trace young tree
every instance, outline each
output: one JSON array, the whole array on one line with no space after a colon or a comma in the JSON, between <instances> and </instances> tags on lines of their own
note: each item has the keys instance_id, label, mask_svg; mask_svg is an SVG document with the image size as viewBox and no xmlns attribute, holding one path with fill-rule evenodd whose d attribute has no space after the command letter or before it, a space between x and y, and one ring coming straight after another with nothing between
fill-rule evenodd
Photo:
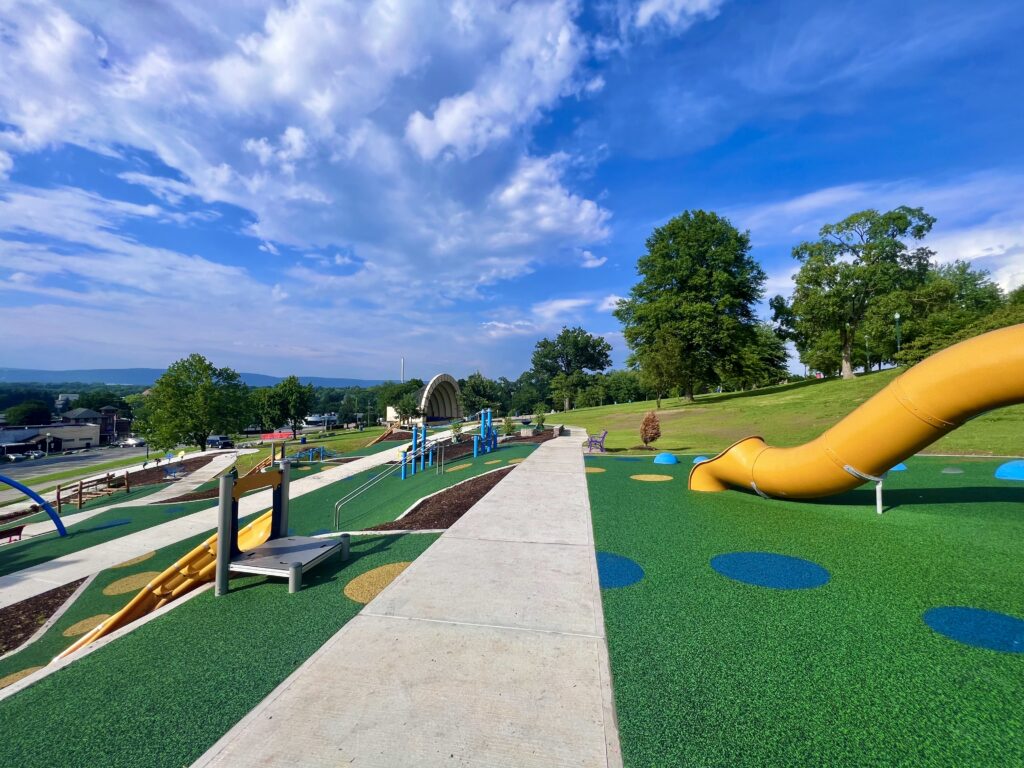
<instances>
[{"instance_id":1,"label":"young tree","mask_svg":"<svg viewBox=\"0 0 1024 768\"><path fill-rule=\"evenodd\" d=\"M766 275L750 254L750 233L741 233L726 219L712 212L699 210L684 212L653 232L646 242L647 252L638 260L637 269L641 279L631 290L629 298L620 303L614 314L623 323L625 336L637 362L654 343L659 332L672 334L679 342L679 376L686 398L692 402L697 385L715 381L715 363L751 339L756 321L753 308L762 295Z\"/></svg>"},{"instance_id":2,"label":"young tree","mask_svg":"<svg viewBox=\"0 0 1024 768\"><path fill-rule=\"evenodd\" d=\"M570 328L564 327L555 339L543 339L537 342L532 357L533 370L541 378L552 385L555 377L563 373L560 396L564 401L564 410L568 411L570 407L570 400L585 380L585 372L602 372L611 366L611 346L604 338L590 334L581 327Z\"/></svg>"},{"instance_id":3,"label":"young tree","mask_svg":"<svg viewBox=\"0 0 1024 768\"><path fill-rule=\"evenodd\" d=\"M419 417L421 414L418 404L413 394L409 393L401 397L394 407L395 411L399 418L400 422L406 423L411 419Z\"/></svg>"},{"instance_id":4,"label":"young tree","mask_svg":"<svg viewBox=\"0 0 1024 768\"><path fill-rule=\"evenodd\" d=\"M251 413L247 388L235 371L229 368L216 368L203 356L195 353L172 364L156 382L142 402L142 413L137 415L136 428L156 449L169 449L181 443L198 445L204 451L209 434L238 432L247 424Z\"/></svg>"},{"instance_id":5,"label":"young tree","mask_svg":"<svg viewBox=\"0 0 1024 768\"><path fill-rule=\"evenodd\" d=\"M819 241L802 243L793 250L793 256L802 264L795 278L796 287L789 307L801 355L825 334L837 334L842 378L853 378L854 339L867 314L880 297L895 291L915 289L922 284L929 268L932 251L922 246L910 248L905 240L920 241L931 229L935 220L922 209L902 206L886 213L870 210L858 212L837 223L821 227ZM776 297L772 305L782 304Z\"/></svg>"},{"instance_id":6,"label":"young tree","mask_svg":"<svg viewBox=\"0 0 1024 768\"><path fill-rule=\"evenodd\" d=\"M312 384L302 385L297 376L291 375L276 384L274 388L276 397L281 407L281 412L293 433L293 439L297 438L298 429L302 427L304 420L312 411L312 407L315 400L315 392Z\"/></svg>"},{"instance_id":7,"label":"young tree","mask_svg":"<svg viewBox=\"0 0 1024 768\"><path fill-rule=\"evenodd\" d=\"M660 427L660 423L654 411L649 411L645 416L642 422L640 432L641 439L645 448L648 448L650 443L657 441L661 436Z\"/></svg>"},{"instance_id":8,"label":"young tree","mask_svg":"<svg viewBox=\"0 0 1024 768\"><path fill-rule=\"evenodd\" d=\"M487 378L478 371L471 374L466 379L459 382L460 395L464 411L467 417L486 408L491 408L500 411L502 406L501 397L501 390L498 382Z\"/></svg>"},{"instance_id":9,"label":"young tree","mask_svg":"<svg viewBox=\"0 0 1024 768\"><path fill-rule=\"evenodd\" d=\"M51 407L41 400L28 400L8 408L4 413L7 423L12 426L35 425L49 424L52 420Z\"/></svg>"},{"instance_id":10,"label":"young tree","mask_svg":"<svg viewBox=\"0 0 1024 768\"><path fill-rule=\"evenodd\" d=\"M656 332L651 341L638 350L634 356L640 368L640 380L647 389L655 393L657 409L661 409L661 400L672 388L683 384L681 359L683 354L683 347L676 335L667 331Z\"/></svg>"}]
</instances>

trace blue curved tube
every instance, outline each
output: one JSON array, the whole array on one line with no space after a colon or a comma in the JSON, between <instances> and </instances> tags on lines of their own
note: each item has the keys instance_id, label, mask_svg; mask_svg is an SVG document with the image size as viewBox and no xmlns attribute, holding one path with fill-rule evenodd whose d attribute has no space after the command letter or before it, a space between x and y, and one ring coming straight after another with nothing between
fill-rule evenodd
<instances>
[{"instance_id":1,"label":"blue curved tube","mask_svg":"<svg viewBox=\"0 0 1024 768\"><path fill-rule=\"evenodd\" d=\"M67 532L60 518L48 502L29 488L10 478L0 475L0 482L8 485L28 496L41 506L47 513L54 523L60 536L68 536Z\"/></svg>"}]
</instances>

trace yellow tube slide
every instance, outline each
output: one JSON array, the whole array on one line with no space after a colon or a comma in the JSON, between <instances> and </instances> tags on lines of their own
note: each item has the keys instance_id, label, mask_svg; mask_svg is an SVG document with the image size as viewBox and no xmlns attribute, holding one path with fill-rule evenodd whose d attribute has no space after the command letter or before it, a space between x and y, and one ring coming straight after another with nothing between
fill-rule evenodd
<instances>
[{"instance_id":1,"label":"yellow tube slide","mask_svg":"<svg viewBox=\"0 0 1024 768\"><path fill-rule=\"evenodd\" d=\"M189 592L201 585L214 579L216 562L217 534L213 535L180 559L151 581L122 609L85 635L55 658L60 659L106 635L142 617ZM269 511L239 530L239 548L244 551L255 548L266 542L270 534L272 513Z\"/></svg>"},{"instance_id":2,"label":"yellow tube slide","mask_svg":"<svg viewBox=\"0 0 1024 768\"><path fill-rule=\"evenodd\" d=\"M987 333L938 352L899 376L881 391L812 442L793 448L769 448L761 437L749 437L739 441L713 459L694 466L689 477L689 488L696 491L715 492L734 487L750 488L765 496L799 499L821 497L846 491L878 476L977 415L994 409L1024 402L1024 323Z\"/></svg>"}]
</instances>

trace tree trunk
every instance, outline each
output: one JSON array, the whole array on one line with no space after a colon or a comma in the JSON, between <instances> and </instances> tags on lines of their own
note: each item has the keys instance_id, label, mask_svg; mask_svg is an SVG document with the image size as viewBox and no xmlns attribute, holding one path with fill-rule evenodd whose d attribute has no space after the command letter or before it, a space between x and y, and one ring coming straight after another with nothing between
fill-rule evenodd
<instances>
[{"instance_id":1,"label":"tree trunk","mask_svg":"<svg viewBox=\"0 0 1024 768\"><path fill-rule=\"evenodd\" d=\"M656 408L661 411L661 401L662 397L660 392L658 392L656 398Z\"/></svg>"},{"instance_id":2,"label":"tree trunk","mask_svg":"<svg viewBox=\"0 0 1024 768\"><path fill-rule=\"evenodd\" d=\"M570 408L570 399L567 395L564 399L564 412L568 412Z\"/></svg>"},{"instance_id":3,"label":"tree trunk","mask_svg":"<svg viewBox=\"0 0 1024 768\"><path fill-rule=\"evenodd\" d=\"M852 341L853 335L851 331L842 339L842 352L841 375L843 379L855 379L852 363Z\"/></svg>"},{"instance_id":4,"label":"tree trunk","mask_svg":"<svg viewBox=\"0 0 1024 768\"><path fill-rule=\"evenodd\" d=\"M695 402L694 391L694 386L692 381L687 381L685 385L684 390L685 398L687 402Z\"/></svg>"}]
</instances>

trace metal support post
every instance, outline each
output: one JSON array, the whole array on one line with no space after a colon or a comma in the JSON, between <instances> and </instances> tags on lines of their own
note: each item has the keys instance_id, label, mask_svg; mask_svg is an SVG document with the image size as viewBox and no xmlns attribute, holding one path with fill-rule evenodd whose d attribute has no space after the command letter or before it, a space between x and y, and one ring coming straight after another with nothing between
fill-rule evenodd
<instances>
[{"instance_id":1,"label":"metal support post","mask_svg":"<svg viewBox=\"0 0 1024 768\"><path fill-rule=\"evenodd\" d=\"M300 591L302 583L302 562L292 562L289 566L289 584L288 589L289 593L295 593Z\"/></svg>"},{"instance_id":2,"label":"metal support post","mask_svg":"<svg viewBox=\"0 0 1024 768\"><path fill-rule=\"evenodd\" d=\"M405 481L407 474L407 452L402 450L401 455L401 479Z\"/></svg>"},{"instance_id":3,"label":"metal support post","mask_svg":"<svg viewBox=\"0 0 1024 768\"><path fill-rule=\"evenodd\" d=\"M876 483L876 510L878 515L883 514L883 499L882 495L883 487L883 480L879 479Z\"/></svg>"},{"instance_id":4,"label":"metal support post","mask_svg":"<svg viewBox=\"0 0 1024 768\"><path fill-rule=\"evenodd\" d=\"M281 475L281 483L273 491L275 525L272 526L271 538L280 538L288 535L289 515L290 473L290 462L282 460L278 465Z\"/></svg>"},{"instance_id":5,"label":"metal support post","mask_svg":"<svg viewBox=\"0 0 1024 768\"><path fill-rule=\"evenodd\" d=\"M473 457L476 458L478 457L480 440L479 436L473 435Z\"/></svg>"},{"instance_id":6,"label":"metal support post","mask_svg":"<svg viewBox=\"0 0 1024 768\"><path fill-rule=\"evenodd\" d=\"M351 538L350 534L346 533L341 535L340 539L341 541L341 557L343 561L348 560L350 556L350 546Z\"/></svg>"},{"instance_id":7,"label":"metal support post","mask_svg":"<svg viewBox=\"0 0 1024 768\"><path fill-rule=\"evenodd\" d=\"M234 508L233 489L236 478L230 473L221 477L219 484L218 535L216 548L215 596L222 596L228 593L229 574L233 536L233 516Z\"/></svg>"}]
</instances>

